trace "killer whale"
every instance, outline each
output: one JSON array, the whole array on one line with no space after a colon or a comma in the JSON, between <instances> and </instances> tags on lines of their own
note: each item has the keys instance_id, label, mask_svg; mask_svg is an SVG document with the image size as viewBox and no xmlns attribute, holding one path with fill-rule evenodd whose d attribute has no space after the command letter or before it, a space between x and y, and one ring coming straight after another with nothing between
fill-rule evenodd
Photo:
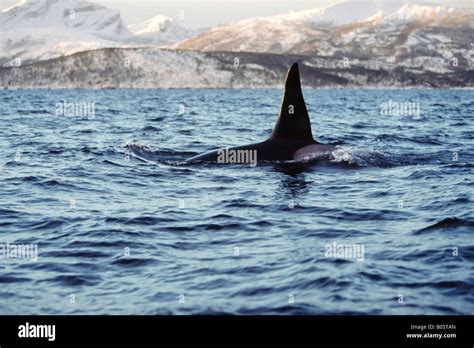
<instances>
[{"instance_id":1,"label":"killer whale","mask_svg":"<svg viewBox=\"0 0 474 348\"><path fill-rule=\"evenodd\" d=\"M189 158L187 162L205 161L210 162L219 162L223 154L231 152L236 153L248 151L255 151L257 161L284 161L293 160L300 161L316 154L320 154L329 153L335 150L335 146L325 145L318 142L313 138L309 116L303 96L301 86L298 63L294 63L289 69L286 77L284 94L280 108L280 112L272 132L267 140L257 143L246 145L214 150Z\"/></svg>"}]
</instances>

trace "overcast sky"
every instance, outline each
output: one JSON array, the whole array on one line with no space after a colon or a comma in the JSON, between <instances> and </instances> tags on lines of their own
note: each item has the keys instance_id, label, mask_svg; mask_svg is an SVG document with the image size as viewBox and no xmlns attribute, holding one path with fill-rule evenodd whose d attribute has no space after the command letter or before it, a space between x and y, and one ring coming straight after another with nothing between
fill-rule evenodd
<instances>
[{"instance_id":1,"label":"overcast sky","mask_svg":"<svg viewBox=\"0 0 474 348\"><path fill-rule=\"evenodd\" d=\"M293 11L315 8L341 2L340 0L241 0L220 0L210 1L186 0L91 0L109 7L119 9L126 24L131 24L141 22L159 14L178 19L182 10L184 14L184 19L180 21L184 27L192 28L205 27L210 27L228 23L245 18L286 13ZM474 8L474 0L432 0L429 2L434 2L442 5ZM22 1L15 0L0 0L0 11Z\"/></svg>"}]
</instances>

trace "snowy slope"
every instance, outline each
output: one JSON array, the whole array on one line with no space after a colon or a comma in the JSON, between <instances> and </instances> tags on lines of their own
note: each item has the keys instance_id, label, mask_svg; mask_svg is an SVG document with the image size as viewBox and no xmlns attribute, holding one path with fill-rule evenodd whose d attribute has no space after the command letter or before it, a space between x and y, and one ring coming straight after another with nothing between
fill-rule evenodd
<instances>
[{"instance_id":1,"label":"snowy slope","mask_svg":"<svg viewBox=\"0 0 474 348\"><path fill-rule=\"evenodd\" d=\"M382 18L380 24L383 24L387 25L391 23L417 23L426 26L469 26L473 27L474 22L473 11L461 11L451 7L447 7L424 4L416 4L408 3L403 6L396 12L390 15L388 15Z\"/></svg>"},{"instance_id":2,"label":"snowy slope","mask_svg":"<svg viewBox=\"0 0 474 348\"><path fill-rule=\"evenodd\" d=\"M208 51L246 51L259 52L290 53L293 47L309 39L327 36L323 30L335 26L343 25L366 20L378 14L388 15L394 13L403 6L403 0L389 0L385 1L375 0L351 0L341 2L334 5L313 9L272 16L247 19L236 22L229 25L217 28L180 43L169 46L170 48L189 49Z\"/></svg>"},{"instance_id":3,"label":"snowy slope","mask_svg":"<svg viewBox=\"0 0 474 348\"><path fill-rule=\"evenodd\" d=\"M70 54L80 51L106 47L114 47L123 46L126 41L130 39L132 35L122 21L119 11L101 6L87 1L77 0L29 0L0 13L0 30L2 34L0 40L0 64L5 65L15 58L21 59L22 64L32 60L42 60Z\"/></svg>"},{"instance_id":4,"label":"snowy slope","mask_svg":"<svg viewBox=\"0 0 474 348\"><path fill-rule=\"evenodd\" d=\"M140 37L144 41L149 41L150 43L161 44L180 41L193 36L197 34L197 32L183 28L177 21L168 17L162 15L158 15L144 22L130 25L127 27L132 33Z\"/></svg>"},{"instance_id":5,"label":"snowy slope","mask_svg":"<svg viewBox=\"0 0 474 348\"><path fill-rule=\"evenodd\" d=\"M288 14L259 18L269 22L277 22L281 20L292 21L303 23L324 24L333 26L362 21L380 12L386 14L390 14L395 12L403 5L404 0L353 0L349 1L343 1L339 3L319 8L295 12Z\"/></svg>"},{"instance_id":6,"label":"snowy slope","mask_svg":"<svg viewBox=\"0 0 474 348\"><path fill-rule=\"evenodd\" d=\"M434 27L466 29L472 33L474 14L468 11L461 11L454 8L427 4L419 5L396 0L349 0L327 7L282 15L249 19L211 30L184 41L169 46L169 48L205 51L219 51L275 53L284 54L318 54L326 56L353 50L352 40L362 39L359 43L367 49L371 49L370 42L392 50L389 54L394 54L394 45L402 46L407 39L406 35L416 34L418 29L422 30ZM388 33L388 37L380 36L381 32ZM467 35L460 30L456 35ZM450 40L452 32L445 38ZM439 35L444 36L443 32L438 32Z\"/></svg>"},{"instance_id":7,"label":"snowy slope","mask_svg":"<svg viewBox=\"0 0 474 348\"><path fill-rule=\"evenodd\" d=\"M28 64L35 61L50 59L83 51L109 47L134 47L146 45L159 46L182 40L198 33L184 29L175 20L162 16L157 16L143 23L130 26L130 31L124 23L118 10L113 9L85 0L27 0L0 13L0 66L9 66L19 64Z\"/></svg>"},{"instance_id":8,"label":"snowy slope","mask_svg":"<svg viewBox=\"0 0 474 348\"><path fill-rule=\"evenodd\" d=\"M2 29L6 30L10 29L23 32L32 32L39 28L44 29L81 33L97 33L104 37L115 38L130 34L128 30L122 21L118 10L107 8L91 2L80 0L27 0L20 4L2 12L0 25Z\"/></svg>"}]
</instances>

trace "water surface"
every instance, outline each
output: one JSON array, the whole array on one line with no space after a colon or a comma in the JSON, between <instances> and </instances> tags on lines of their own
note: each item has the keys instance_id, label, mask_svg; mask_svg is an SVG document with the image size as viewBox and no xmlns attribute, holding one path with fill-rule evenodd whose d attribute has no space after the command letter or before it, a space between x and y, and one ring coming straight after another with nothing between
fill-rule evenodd
<instances>
[{"instance_id":1,"label":"water surface","mask_svg":"<svg viewBox=\"0 0 474 348\"><path fill-rule=\"evenodd\" d=\"M275 122L281 97L280 90L60 90L0 91L0 169L0 243L38 244L38 260L0 258L0 314L184 314L209 313L262 314L472 314L474 310L473 164L474 92L467 90L316 90L304 89L314 134L319 141L341 147L332 159L316 165L261 164L254 168L246 165L182 165L184 159L213 148L257 142L267 137ZM420 116L380 115L380 104L390 101L420 103ZM95 103L95 115L56 116L56 104L63 101ZM364 258L326 257L327 245L363 245ZM127 144L143 147L151 156L146 161L132 154Z\"/></svg>"}]
</instances>

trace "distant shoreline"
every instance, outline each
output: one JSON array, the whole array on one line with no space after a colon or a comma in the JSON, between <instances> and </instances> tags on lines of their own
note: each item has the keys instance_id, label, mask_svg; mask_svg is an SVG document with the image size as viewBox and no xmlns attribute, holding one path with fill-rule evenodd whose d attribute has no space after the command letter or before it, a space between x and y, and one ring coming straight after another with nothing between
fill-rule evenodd
<instances>
[{"instance_id":1,"label":"distant shoreline","mask_svg":"<svg viewBox=\"0 0 474 348\"><path fill-rule=\"evenodd\" d=\"M444 66L437 71L394 63L387 68L374 69L365 67L372 62L353 59L348 67L340 66L341 60L317 56L291 55L245 52L208 52L164 49L155 47L144 47L140 48L105 48L79 52L69 55L24 65L0 68L0 88L34 88L67 89L76 88L99 89L129 89L142 88L151 89L208 88L212 89L229 88L282 88L286 71L290 65L298 61L301 69L302 83L305 88L375 88L379 89L434 88L474 88L474 71L468 66L449 67Z\"/></svg>"},{"instance_id":2,"label":"distant shoreline","mask_svg":"<svg viewBox=\"0 0 474 348\"><path fill-rule=\"evenodd\" d=\"M84 87L6 87L0 86L0 90L4 91L35 90L50 90L54 91L71 90L242 90L246 89L255 90L281 90L281 86L269 87L211 87L189 88L185 88L181 87L177 88L165 88L159 87L155 88L151 87L137 87L129 88L123 87L119 88L109 87L102 88L98 87L82 88ZM318 89L331 90L331 89L338 90L354 90L358 89L369 90L474 90L474 86L464 87L421 87L416 86L402 87L394 87L358 86L336 87L325 86L316 87L302 85L303 89L318 90Z\"/></svg>"}]
</instances>

